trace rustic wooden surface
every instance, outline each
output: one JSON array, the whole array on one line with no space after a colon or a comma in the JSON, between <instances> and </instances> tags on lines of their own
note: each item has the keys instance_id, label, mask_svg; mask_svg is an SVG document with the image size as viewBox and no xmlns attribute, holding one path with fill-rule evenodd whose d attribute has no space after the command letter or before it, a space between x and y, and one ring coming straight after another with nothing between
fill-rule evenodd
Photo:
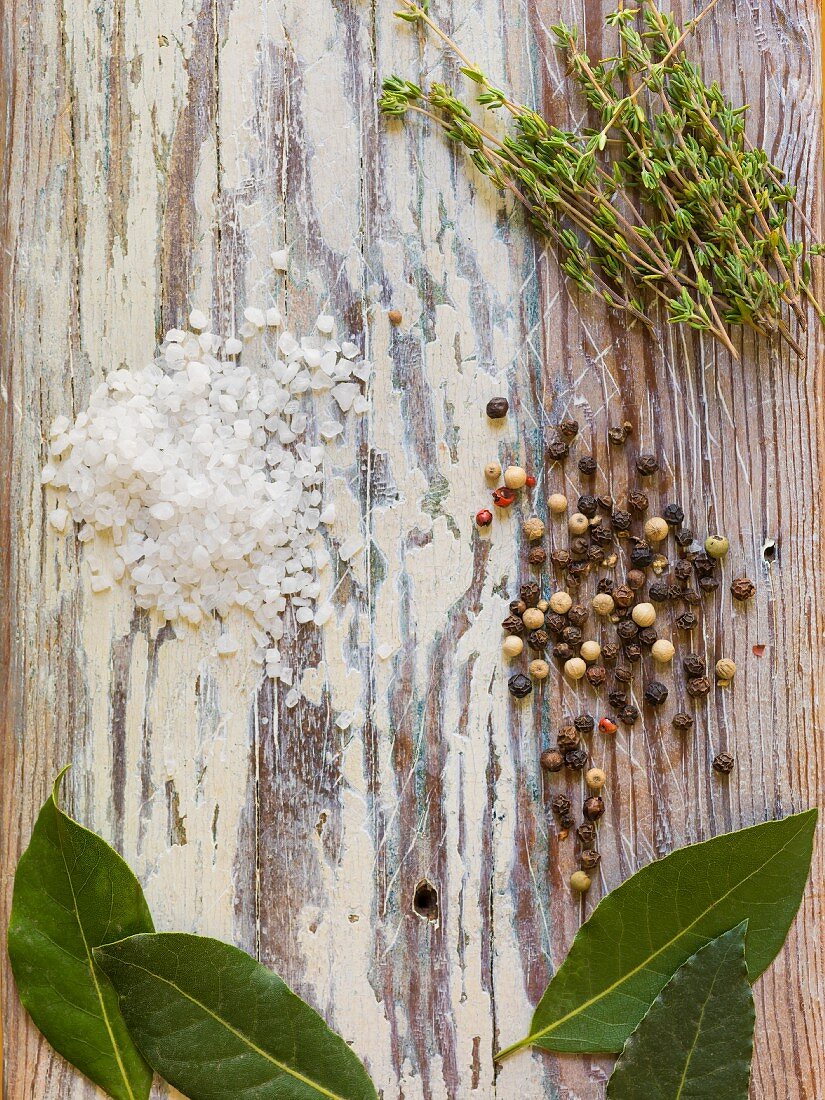
<instances>
[{"instance_id":1,"label":"rustic wooden surface","mask_svg":"<svg viewBox=\"0 0 825 1100\"><path fill-rule=\"evenodd\" d=\"M233 940L276 968L354 1044L386 1098L602 1098L609 1060L520 1054L494 1074L491 1051L523 1034L539 995L591 905L637 867L679 845L823 801L821 484L825 463L821 339L812 335L805 365L746 343L741 364L670 329L659 346L566 292L553 259L531 243L520 221L430 133L381 123L375 107L377 80L389 72L437 74L441 53L393 18L391 0L10 0L2 6L2 426L2 864L5 925L14 865L56 771L70 760L69 807L124 852L144 883L159 929L191 929ZM56 414L78 412L108 368L146 362L159 332L198 303L227 324L242 305L266 302L274 286L266 257L286 239L297 277L284 302L299 327L326 303L377 361L369 419L350 425L329 466L341 517L331 542L362 529L372 548L334 578L337 615L320 633L288 626L305 697L289 712L248 659L222 660L214 655L215 627L160 629L120 592L92 596L80 546L45 523L53 498L38 485L45 427ZM753 608L733 607L726 586L700 637L711 660L726 653L740 665L733 689L714 695L693 736L679 743L665 712L593 751L610 774L601 871L586 904L574 905L565 886L573 848L555 839L548 802L559 783L542 782L537 756L565 713L592 705L585 692L556 684L522 708L508 702L498 626L521 575L517 513L480 538L471 517L484 500L483 464L517 457L539 473L538 507L552 488L578 492L574 463L566 475L542 465L543 442L564 413L576 414L599 460L598 489L625 486L638 448L663 456L653 500L681 499L695 528L727 531L733 546L726 573L749 573L760 585ZM820 16L813 1L721 0L694 47L736 101L753 103L752 135L799 180L803 206L819 225L822 121ZM825 966L821 843L810 887L784 952L756 988L759 1024L752 1095L769 1100L825 1097ZM549 45L548 27L560 14L583 25L593 51L610 48L600 29L609 1L434 0L433 11L492 74L560 121L580 118ZM88 1100L95 1092L49 1051L21 1011L4 968L4 1085L8 1099ZM488 396L509 392L514 414L494 431L482 415ZM711 775L709 761L721 746L736 752L739 766L728 784ZM605 428L627 417L636 431L626 452L606 447ZM437 920L413 911L419 881L437 889ZM333 723L339 710L359 710L361 719L343 735ZM383 313L391 305L404 311L404 326L391 331Z\"/></svg>"}]
</instances>

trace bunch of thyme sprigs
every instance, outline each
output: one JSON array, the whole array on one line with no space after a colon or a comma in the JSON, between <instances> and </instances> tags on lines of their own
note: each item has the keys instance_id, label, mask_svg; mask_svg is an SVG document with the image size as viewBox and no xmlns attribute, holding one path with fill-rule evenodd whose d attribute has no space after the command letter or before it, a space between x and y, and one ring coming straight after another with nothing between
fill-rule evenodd
<instances>
[{"instance_id":1,"label":"bunch of thyme sprigs","mask_svg":"<svg viewBox=\"0 0 825 1100\"><path fill-rule=\"evenodd\" d=\"M651 300L663 303L669 319L712 334L738 359L726 326L748 326L764 336L779 335L800 357L804 352L796 333L806 327L808 301L825 320L812 291L809 257L820 253L820 247L789 240L786 231L791 206L811 228L795 200L795 189L761 149L754 148L745 136L745 107L733 108L716 83L708 85L683 52L683 43L718 0L714 0L683 30L651 1L613 12L606 21L619 32L620 52L595 64L580 46L578 30L560 23L551 29L572 75L602 125L578 133L559 129L494 86L430 17L427 3L404 0L400 19L428 26L461 61L461 71L479 87L478 102L490 110L506 110L512 117L515 132L501 138L474 120L469 107L441 82L426 89L394 75L385 81L379 106L386 115L401 117L412 111L424 114L467 150L479 170L522 202L533 225L557 244L564 273L582 290L599 293L611 307L622 309L647 326Z\"/></svg>"}]
</instances>

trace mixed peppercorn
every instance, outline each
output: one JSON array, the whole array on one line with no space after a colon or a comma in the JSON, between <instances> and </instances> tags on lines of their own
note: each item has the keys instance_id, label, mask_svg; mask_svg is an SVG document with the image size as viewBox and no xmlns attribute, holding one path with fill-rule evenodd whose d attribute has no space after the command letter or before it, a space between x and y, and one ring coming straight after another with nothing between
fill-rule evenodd
<instances>
[{"instance_id":1,"label":"mixed peppercorn","mask_svg":"<svg viewBox=\"0 0 825 1100\"><path fill-rule=\"evenodd\" d=\"M518 670L507 679L510 694L524 700L551 672L550 656L568 680L586 682L597 694L606 687L610 713L597 720L590 714L579 715L559 729L556 746L541 753L541 767L549 773L586 770L591 757L581 738L596 729L608 736L639 721L640 711L630 700L629 691L640 669L665 670L674 661L681 635L690 635L700 621L695 609L721 585L721 564L730 548L726 537L711 533L702 546L685 523L684 508L673 501L652 517L645 482L661 468L654 454L639 454L634 466L641 482L620 496L596 493L591 483L599 468L596 458L588 453L577 460L584 483L571 514L567 497L561 491L550 494L546 502L556 537L558 520L567 514L567 545L545 549L546 524L539 516L531 515L522 524L529 567L542 571L549 565L552 577L547 584L534 580L523 583L503 622L505 656L514 660L528 650L527 674ZM580 868L570 879L571 888L583 893L591 886L589 874L599 863L595 825L606 809L600 793L608 779L599 768L589 767L585 778L590 794L581 808L585 820L577 829ZM700 701L713 690L704 657L691 651L682 658L686 694ZM509 466L492 497L496 508L513 506L521 490L533 488L536 480L521 467ZM575 419L564 419L546 453L551 463L564 462L579 431ZM664 680L653 674L641 686L644 701L650 708L662 708L671 693ZM575 822L570 798L557 793L550 804L560 826L560 837L567 837ZM735 601L750 601L757 591L752 581L740 576L729 585ZM733 661L723 657L714 664L718 687L728 687L737 669ZM682 709L672 715L673 729L684 735L693 727L694 717ZM660 637L660 613L672 609L677 638ZM712 762L716 772L727 776L735 766L733 756L721 751ZM607 432L611 445L624 445L632 432L627 422ZM487 415L496 420L507 414L507 399L497 398L488 403ZM502 467L493 462L484 470L489 480L498 481ZM489 526L493 519L486 508L477 515L479 526ZM593 595L583 593L588 577L596 580ZM677 558L671 562L666 551L672 538ZM586 635L594 627L601 638ZM623 582L615 575L623 567Z\"/></svg>"}]
</instances>

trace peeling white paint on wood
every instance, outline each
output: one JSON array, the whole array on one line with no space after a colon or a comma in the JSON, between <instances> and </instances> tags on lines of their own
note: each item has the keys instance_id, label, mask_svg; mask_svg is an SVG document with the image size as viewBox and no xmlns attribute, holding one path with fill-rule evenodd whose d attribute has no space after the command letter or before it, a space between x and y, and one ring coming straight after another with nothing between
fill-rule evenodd
<instances>
[{"instance_id":1,"label":"peeling white paint on wood","mask_svg":"<svg viewBox=\"0 0 825 1100\"><path fill-rule=\"evenodd\" d=\"M521 221L430 132L378 122L375 89L389 71L437 73L440 51L392 18L392 5L361 0L120 0L96 8L75 0L21 0L3 13L8 134L0 331L2 335L5 559L3 814L5 902L10 898L12 868L56 770L70 759L71 809L120 848L143 880L159 929L185 928L233 940L279 970L355 1046L386 1098L601 1098L609 1061L521 1054L494 1074L491 1051L523 1034L537 998L595 900L641 864L683 843L822 801L819 686L823 681L819 501L808 507L824 463L819 336L803 366L748 345L741 365L669 329L659 349L566 292L553 259L532 244ZM252 662L249 637L230 661L214 654L218 626L165 628L134 611L122 589L92 595L80 546L45 523L55 497L38 486L43 430L57 413L77 413L107 369L150 359L157 334L197 304L231 327L245 305L274 302L300 331L324 308L355 332L377 364L369 420L349 423L328 467L338 512L329 548L358 532L370 537L369 551L321 576L336 613L322 631L288 628L304 698L292 711ZM708 656L732 655L741 671L683 745L660 717L593 749L611 777L598 884L581 909L567 894L573 847L556 840L537 757L564 715L593 705L585 690L548 682L543 701L517 708L507 699L498 625L520 576L517 510L480 537L471 520L486 494L482 467L494 457L536 468L538 506L553 489L579 494L574 462L563 472L542 463L549 426L572 409L600 462L599 489L626 483L635 450L655 450L666 459L653 501L683 500L697 529L716 526L732 538L730 569L760 581L756 607L742 611L724 591L701 639ZM819 212L821 148L820 16L813 5L738 7L724 0L698 36L696 51L738 102L754 102L753 132L800 181L805 208ZM759 1023L753 1096L773 1100L825 1094L822 896L812 888L782 956L757 988ZM434 12L492 75L560 120L582 117L548 44L548 27L560 15L580 23L597 51L605 5L436 0ZM4 1081L9 1097L85 1100L94 1094L37 1038L4 971ZM424 878L439 889L439 920L431 922L412 911L413 890ZM709 761L721 746L737 751L739 769L727 787L710 776ZM606 447L606 427L629 418L636 432L625 452ZM491 429L483 404L508 389L514 413ZM289 244L292 281L283 284L268 268L270 251ZM776 561L762 560L764 539L777 539ZM385 321L390 306L405 316L397 330ZM357 715L348 730L334 725L343 710Z\"/></svg>"}]
</instances>

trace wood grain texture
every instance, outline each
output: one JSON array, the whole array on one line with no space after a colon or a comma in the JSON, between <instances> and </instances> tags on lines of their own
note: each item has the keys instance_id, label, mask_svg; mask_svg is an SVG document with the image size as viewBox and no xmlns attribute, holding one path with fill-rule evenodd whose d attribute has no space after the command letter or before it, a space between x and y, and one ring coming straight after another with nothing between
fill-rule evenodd
<instances>
[{"instance_id":1,"label":"wood grain texture","mask_svg":"<svg viewBox=\"0 0 825 1100\"><path fill-rule=\"evenodd\" d=\"M438 74L441 51L395 20L385 0L39 0L2 5L2 359L2 585L2 865L5 926L14 866L56 770L70 760L70 810L118 846L142 879L158 925L226 937L275 967L355 1046L387 1100L481 1097L599 1100L610 1061L523 1053L493 1072L492 1051L524 1033L537 998L597 898L641 865L679 845L823 801L822 481L825 459L821 334L812 331L805 364L746 342L741 363L670 328L657 345L566 290L554 259L528 237L521 220L431 132L379 121L375 88L386 73ZM124 591L92 596L80 546L47 527L53 497L38 486L45 430L54 415L78 413L108 368L147 362L158 334L198 303L222 325L275 295L299 330L327 306L376 360L370 417L350 424L328 467L340 517L329 545L358 530L369 536L369 551L327 580L338 612L321 632L287 623L304 695L291 712L250 661L251 643L231 662L214 655L216 623L196 631L135 613ZM681 499L696 530L722 529L733 543L726 576L747 573L760 583L754 607L733 607L726 585L696 640L711 659L732 655L740 670L730 691L715 693L687 741L675 739L668 718L681 700L679 673L667 707L593 753L610 775L600 874L588 901L574 905L565 886L574 853L556 838L548 801L564 782L542 780L537 758L566 714L594 706L586 689L549 684L527 707L508 700L498 625L523 574L518 511L480 537L471 519L484 497L482 466L493 458L520 460L538 472L537 509L553 488L578 495L577 473L544 465L544 442L566 412L583 422L579 451L597 454L599 491L627 485L638 450L655 450L664 460L651 492L654 504ZM709 73L752 110L751 133L799 182L802 205L821 226L822 104L820 16L812 0L722 0L694 46ZM783 954L756 987L758 1021L753 1096L767 1100L819 1100L825 1093L825 958L820 844L810 887ZM601 32L608 1L433 0L434 14L491 74L560 123L583 118L550 46L549 27L560 15L583 26L593 51L611 48ZM95 1093L41 1042L18 1004L3 956L4 1089L9 1100L89 1100ZM297 278L281 294L267 269L268 254L287 240ZM507 391L514 413L495 431L482 415L487 398ZM437 889L437 920L416 914L412 897L423 880ZM708 765L721 746L738 755L731 782L719 783ZM606 428L626 418L635 426L627 449L607 448ZM360 716L344 734L333 721L345 709ZM400 329L385 323L391 304L405 314Z\"/></svg>"}]
</instances>

